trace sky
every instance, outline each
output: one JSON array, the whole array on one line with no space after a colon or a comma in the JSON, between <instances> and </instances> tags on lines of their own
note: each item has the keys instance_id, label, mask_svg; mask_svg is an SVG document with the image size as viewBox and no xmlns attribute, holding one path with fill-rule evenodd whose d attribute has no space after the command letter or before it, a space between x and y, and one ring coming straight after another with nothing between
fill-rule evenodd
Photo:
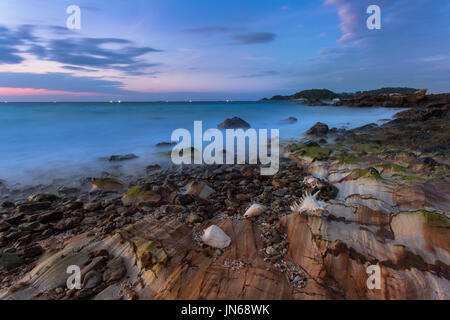
<instances>
[{"instance_id":1,"label":"sky","mask_svg":"<svg viewBox=\"0 0 450 320\"><path fill-rule=\"evenodd\" d=\"M99 101L120 100L124 101L247 100L254 100L279 94L291 94L305 89L327 88L336 92L352 92L392 86L427 88L433 93L450 92L450 1L408 0L114 0L0 0L0 101ZM370 4L381 7L381 29L368 30L366 22L370 15L366 11ZM66 11L71 4L81 8L80 29L70 30L65 24L70 15Z\"/></svg>"}]
</instances>

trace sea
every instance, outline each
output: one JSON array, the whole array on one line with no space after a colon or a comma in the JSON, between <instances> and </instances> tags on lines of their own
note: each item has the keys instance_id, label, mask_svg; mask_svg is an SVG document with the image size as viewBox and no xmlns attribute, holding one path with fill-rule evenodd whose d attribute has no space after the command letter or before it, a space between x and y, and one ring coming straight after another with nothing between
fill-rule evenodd
<instances>
[{"instance_id":1,"label":"sea","mask_svg":"<svg viewBox=\"0 0 450 320\"><path fill-rule=\"evenodd\" d=\"M183 128L193 132L194 121L202 121L203 129L215 128L227 118L240 117L249 123L253 129L279 129L281 142L302 138L307 130L317 122L324 122L330 127L350 129L371 123L381 124L391 118L399 109L377 107L359 108L327 106L310 106L294 102L232 102L75 102L23 103L0 103L0 180L8 186L13 187L51 183L57 180L97 176L105 172L120 171L121 174L138 174L145 166L155 164L166 165L171 163L167 155L173 146L157 147L158 142L171 142L172 131ZM108 162L109 156L127 154L137 154L137 159L120 162ZM282 121L290 117L299 119L296 123L290 124Z\"/></svg>"}]
</instances>

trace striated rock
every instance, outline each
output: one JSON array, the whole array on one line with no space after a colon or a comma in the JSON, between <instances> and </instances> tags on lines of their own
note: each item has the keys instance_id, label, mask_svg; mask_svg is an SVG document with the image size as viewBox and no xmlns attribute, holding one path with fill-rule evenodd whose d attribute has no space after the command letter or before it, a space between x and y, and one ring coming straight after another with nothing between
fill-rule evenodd
<instances>
[{"instance_id":1,"label":"striated rock","mask_svg":"<svg viewBox=\"0 0 450 320\"><path fill-rule=\"evenodd\" d=\"M229 246L231 242L231 238L221 229L217 226L215 225L211 225L211 226L204 230L204 232L202 238L203 243L212 247L216 248L221 249L225 248Z\"/></svg>"},{"instance_id":2,"label":"striated rock","mask_svg":"<svg viewBox=\"0 0 450 320\"><path fill-rule=\"evenodd\" d=\"M220 124L218 126L219 129L247 129L251 127L247 122L242 119L238 117L232 117L234 118L229 118Z\"/></svg>"},{"instance_id":3,"label":"striated rock","mask_svg":"<svg viewBox=\"0 0 450 320\"><path fill-rule=\"evenodd\" d=\"M244 217L248 218L253 217L259 216L263 214L267 209L265 206L258 204L254 204L245 212Z\"/></svg>"}]
</instances>

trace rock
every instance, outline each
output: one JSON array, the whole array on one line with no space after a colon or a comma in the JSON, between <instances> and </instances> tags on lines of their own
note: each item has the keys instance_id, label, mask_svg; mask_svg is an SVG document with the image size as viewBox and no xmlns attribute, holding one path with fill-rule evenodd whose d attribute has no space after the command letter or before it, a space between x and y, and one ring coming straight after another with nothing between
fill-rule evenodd
<instances>
[{"instance_id":1,"label":"rock","mask_svg":"<svg viewBox=\"0 0 450 320\"><path fill-rule=\"evenodd\" d=\"M237 201L241 202L245 202L250 200L252 198L247 194L237 194L235 198L236 198Z\"/></svg>"},{"instance_id":2,"label":"rock","mask_svg":"<svg viewBox=\"0 0 450 320\"><path fill-rule=\"evenodd\" d=\"M118 161L124 161L134 159L138 157L136 155L131 153L132 154L120 155L113 155L109 157L109 161L111 162Z\"/></svg>"},{"instance_id":3,"label":"rock","mask_svg":"<svg viewBox=\"0 0 450 320\"><path fill-rule=\"evenodd\" d=\"M127 206L130 205L137 205L144 202L157 203L161 200L161 196L159 192L154 191L151 184L145 184L136 186L129 189L124 193L121 200L123 204Z\"/></svg>"},{"instance_id":4,"label":"rock","mask_svg":"<svg viewBox=\"0 0 450 320\"><path fill-rule=\"evenodd\" d=\"M104 282L106 282L108 285L118 281L122 279L125 275L127 271L125 266L121 257L116 257L109 261L108 261L106 270L104 272L102 277Z\"/></svg>"},{"instance_id":5,"label":"rock","mask_svg":"<svg viewBox=\"0 0 450 320\"><path fill-rule=\"evenodd\" d=\"M0 256L0 271L4 270L8 271L21 266L25 264L25 261L18 255L20 254L10 253L5 253Z\"/></svg>"},{"instance_id":6,"label":"rock","mask_svg":"<svg viewBox=\"0 0 450 320\"><path fill-rule=\"evenodd\" d=\"M2 202L2 203L1 207L6 209L9 208L14 208L15 206L15 204L13 202L9 201L6 201Z\"/></svg>"},{"instance_id":7,"label":"rock","mask_svg":"<svg viewBox=\"0 0 450 320\"><path fill-rule=\"evenodd\" d=\"M83 208L84 204L81 200L77 200L75 201L70 203L64 206L64 211L72 211L77 210Z\"/></svg>"},{"instance_id":8,"label":"rock","mask_svg":"<svg viewBox=\"0 0 450 320\"><path fill-rule=\"evenodd\" d=\"M100 202L96 201L97 202L90 202L83 205L83 209L84 211L91 212L99 210L103 207L102 206Z\"/></svg>"},{"instance_id":9,"label":"rock","mask_svg":"<svg viewBox=\"0 0 450 320\"><path fill-rule=\"evenodd\" d=\"M186 205L193 203L195 201L192 195L188 194L179 194L181 195L177 195L175 199L175 203L183 206Z\"/></svg>"},{"instance_id":10,"label":"rock","mask_svg":"<svg viewBox=\"0 0 450 320\"><path fill-rule=\"evenodd\" d=\"M327 125L320 122L317 122L314 126L310 128L307 132L308 135L321 136L323 136L327 134L329 130L328 126Z\"/></svg>"},{"instance_id":11,"label":"rock","mask_svg":"<svg viewBox=\"0 0 450 320\"><path fill-rule=\"evenodd\" d=\"M201 222L201 220L202 220L200 216L193 212L192 211L189 215L188 219L187 217L187 222L191 224L199 222Z\"/></svg>"},{"instance_id":12,"label":"rock","mask_svg":"<svg viewBox=\"0 0 450 320\"><path fill-rule=\"evenodd\" d=\"M267 247L265 251L267 255L272 256L274 256L278 254L278 253L272 246L268 246L270 247Z\"/></svg>"},{"instance_id":13,"label":"rock","mask_svg":"<svg viewBox=\"0 0 450 320\"><path fill-rule=\"evenodd\" d=\"M33 258L41 255L44 253L44 249L39 245L33 245L35 246L28 247L23 249L22 254L23 258Z\"/></svg>"},{"instance_id":14,"label":"rock","mask_svg":"<svg viewBox=\"0 0 450 320\"><path fill-rule=\"evenodd\" d=\"M16 224L20 222L25 216L25 214L23 213L18 213L20 214L15 214L12 216L7 216L9 217L5 219L5 223L6 222L10 224Z\"/></svg>"},{"instance_id":15,"label":"rock","mask_svg":"<svg viewBox=\"0 0 450 320\"><path fill-rule=\"evenodd\" d=\"M39 202L24 204L18 206L15 210L20 213L27 213L36 211L49 209L51 207L52 203L48 201L44 201L46 202Z\"/></svg>"},{"instance_id":16,"label":"rock","mask_svg":"<svg viewBox=\"0 0 450 320\"><path fill-rule=\"evenodd\" d=\"M156 146L159 147L167 147L174 146L178 143L174 142L159 142L161 143L157 143Z\"/></svg>"},{"instance_id":17,"label":"rock","mask_svg":"<svg viewBox=\"0 0 450 320\"><path fill-rule=\"evenodd\" d=\"M102 275L97 271L96 270L92 270L85 274L82 285L83 290L84 289L90 289L94 288L101 283L102 279Z\"/></svg>"},{"instance_id":18,"label":"rock","mask_svg":"<svg viewBox=\"0 0 450 320\"><path fill-rule=\"evenodd\" d=\"M61 220L56 224L54 228L58 230L64 231L67 230L74 228L80 225L81 221L81 218L77 217L71 217L73 218L69 218Z\"/></svg>"},{"instance_id":19,"label":"rock","mask_svg":"<svg viewBox=\"0 0 450 320\"><path fill-rule=\"evenodd\" d=\"M161 168L161 166L157 164L153 164L155 165L150 165L146 166L145 170L147 171L145 172L149 172L157 170Z\"/></svg>"},{"instance_id":20,"label":"rock","mask_svg":"<svg viewBox=\"0 0 450 320\"><path fill-rule=\"evenodd\" d=\"M52 221L61 219L63 216L63 214L62 210L54 210L56 211L49 212L41 215L39 221L42 223L44 223Z\"/></svg>"},{"instance_id":21,"label":"rock","mask_svg":"<svg viewBox=\"0 0 450 320\"><path fill-rule=\"evenodd\" d=\"M123 189L124 187L124 183L119 180L115 178L95 178L93 179L92 180L92 188L93 190L106 191L119 191Z\"/></svg>"},{"instance_id":22,"label":"rock","mask_svg":"<svg viewBox=\"0 0 450 320\"><path fill-rule=\"evenodd\" d=\"M264 213L264 212L267 208L265 206L258 204L254 204L245 212L244 217L248 218L253 217L259 216Z\"/></svg>"},{"instance_id":23,"label":"rock","mask_svg":"<svg viewBox=\"0 0 450 320\"><path fill-rule=\"evenodd\" d=\"M30 222L19 225L19 230L26 231L32 231L38 228L39 227L39 223L35 221L36 222Z\"/></svg>"},{"instance_id":24,"label":"rock","mask_svg":"<svg viewBox=\"0 0 450 320\"><path fill-rule=\"evenodd\" d=\"M211 226L204 230L204 232L202 238L203 243L212 247L216 248L221 249L225 248L229 246L231 242L231 239L222 229L215 225L211 225Z\"/></svg>"},{"instance_id":25,"label":"rock","mask_svg":"<svg viewBox=\"0 0 450 320\"><path fill-rule=\"evenodd\" d=\"M57 200L58 198L57 196L53 194L43 193L38 193L40 194L35 194L28 197L28 201L33 202L53 202Z\"/></svg>"},{"instance_id":26,"label":"rock","mask_svg":"<svg viewBox=\"0 0 450 320\"><path fill-rule=\"evenodd\" d=\"M288 118L281 121L284 124L293 124L298 122L298 119L294 117L288 117Z\"/></svg>"},{"instance_id":27,"label":"rock","mask_svg":"<svg viewBox=\"0 0 450 320\"><path fill-rule=\"evenodd\" d=\"M86 300L90 299L93 294L93 291L90 289L83 288L75 293L74 297L78 300Z\"/></svg>"},{"instance_id":28,"label":"rock","mask_svg":"<svg viewBox=\"0 0 450 320\"><path fill-rule=\"evenodd\" d=\"M218 126L219 129L239 129L239 128L243 129L247 129L251 127L247 122L242 119L238 117L232 117L234 118L229 118L220 124Z\"/></svg>"},{"instance_id":29,"label":"rock","mask_svg":"<svg viewBox=\"0 0 450 320\"><path fill-rule=\"evenodd\" d=\"M186 190L185 194L187 194L194 195L203 199L207 199L209 196L215 192L210 186L205 183L201 181L194 181L185 186Z\"/></svg>"},{"instance_id":30,"label":"rock","mask_svg":"<svg viewBox=\"0 0 450 320\"><path fill-rule=\"evenodd\" d=\"M160 267L164 265L168 260L168 256L160 242L153 240L147 241L149 240L134 240L138 262L141 269L152 269L156 270Z\"/></svg>"},{"instance_id":31,"label":"rock","mask_svg":"<svg viewBox=\"0 0 450 320\"><path fill-rule=\"evenodd\" d=\"M58 194L63 196L67 196L73 194L79 193L80 191L80 189L75 187L71 187L61 186L57 191Z\"/></svg>"}]
</instances>

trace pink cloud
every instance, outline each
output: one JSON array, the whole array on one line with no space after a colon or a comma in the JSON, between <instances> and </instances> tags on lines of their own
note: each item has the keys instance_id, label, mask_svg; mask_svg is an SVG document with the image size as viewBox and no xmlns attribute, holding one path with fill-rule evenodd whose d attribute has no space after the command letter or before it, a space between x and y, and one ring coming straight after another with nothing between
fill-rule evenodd
<instances>
[{"instance_id":1,"label":"pink cloud","mask_svg":"<svg viewBox=\"0 0 450 320\"><path fill-rule=\"evenodd\" d=\"M325 5L336 5L339 18L340 18L341 22L339 26L342 32L343 32L343 36L337 42L344 42L355 39L356 35L356 30L358 26L358 16L355 9L351 5L348 1L340 0L325 0Z\"/></svg>"},{"instance_id":2,"label":"pink cloud","mask_svg":"<svg viewBox=\"0 0 450 320\"><path fill-rule=\"evenodd\" d=\"M56 90L39 89L27 88L16 88L0 87L0 96L25 96L36 95L40 96L41 95L61 95L84 96L98 96L99 94L91 92L75 92Z\"/></svg>"}]
</instances>

